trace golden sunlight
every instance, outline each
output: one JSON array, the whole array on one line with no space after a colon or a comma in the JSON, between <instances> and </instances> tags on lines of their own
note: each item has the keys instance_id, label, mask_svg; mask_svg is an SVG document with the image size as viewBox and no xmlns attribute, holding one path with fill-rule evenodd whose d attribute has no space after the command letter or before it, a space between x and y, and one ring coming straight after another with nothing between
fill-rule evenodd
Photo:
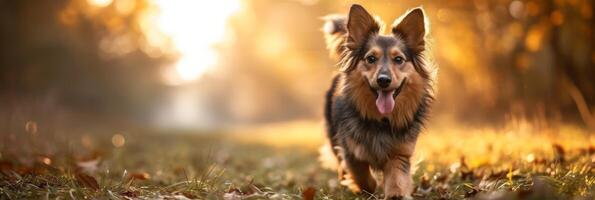
<instances>
[{"instance_id":1,"label":"golden sunlight","mask_svg":"<svg viewBox=\"0 0 595 200\"><path fill-rule=\"evenodd\" d=\"M112 2L112 0L88 0L88 3L91 5L99 7L105 7L111 4Z\"/></svg>"},{"instance_id":2,"label":"golden sunlight","mask_svg":"<svg viewBox=\"0 0 595 200\"><path fill-rule=\"evenodd\" d=\"M217 54L213 46L222 41L225 35L226 23L227 19L240 8L240 4L239 0L234 0L214 1L207 3L200 1L174 0L156 0L152 2L157 10L154 16L148 16L154 26L144 33L150 33L156 30L165 35L179 56L174 66L180 80L178 82L188 82L198 79L209 67L213 67L217 61Z\"/></svg>"}]
</instances>

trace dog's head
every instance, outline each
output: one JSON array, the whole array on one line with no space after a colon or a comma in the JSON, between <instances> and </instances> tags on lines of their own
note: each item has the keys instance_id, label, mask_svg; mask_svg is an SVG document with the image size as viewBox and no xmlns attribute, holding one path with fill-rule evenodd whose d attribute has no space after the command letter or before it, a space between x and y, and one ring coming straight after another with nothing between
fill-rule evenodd
<instances>
[{"instance_id":1,"label":"dog's head","mask_svg":"<svg viewBox=\"0 0 595 200\"><path fill-rule=\"evenodd\" d=\"M422 57L425 47L426 24L423 10L419 8L413 9L395 21L390 34L384 35L380 34L381 24L376 20L360 5L353 5L350 10L346 25L347 34L344 45L346 49L343 56L342 71L357 79L363 78L369 88L375 96L375 105L380 114L385 116L391 113L395 106L395 99L402 92L417 93L425 92L413 90L424 90L423 82L428 81L429 74L425 68ZM407 87L418 84L418 87Z\"/></svg>"}]
</instances>

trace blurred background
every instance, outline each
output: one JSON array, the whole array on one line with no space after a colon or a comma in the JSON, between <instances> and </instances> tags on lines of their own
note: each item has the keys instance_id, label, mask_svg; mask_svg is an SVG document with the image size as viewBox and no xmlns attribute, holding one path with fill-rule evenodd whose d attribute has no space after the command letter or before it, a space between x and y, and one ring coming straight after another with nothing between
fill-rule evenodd
<instances>
[{"instance_id":1,"label":"blurred background","mask_svg":"<svg viewBox=\"0 0 595 200\"><path fill-rule=\"evenodd\" d=\"M333 61L329 59L321 31L323 23L320 17L333 13L346 13L353 2L363 4L370 12L378 15L388 24L412 7L423 6L431 23L431 51L439 68L437 101L433 114L433 122L447 121L460 124L498 126L511 120L521 119L537 123L570 123L585 127L595 128L595 64L593 2L588 0L565 0L545 1L523 0L382 1L262 0L187 1L183 0L61 0L45 1L23 0L0 0L0 126L7 130L22 130L23 124L33 121L49 127L65 123L83 126L109 124L165 129L215 129L287 121L304 120L321 121L323 97L335 70Z\"/></svg>"}]
</instances>

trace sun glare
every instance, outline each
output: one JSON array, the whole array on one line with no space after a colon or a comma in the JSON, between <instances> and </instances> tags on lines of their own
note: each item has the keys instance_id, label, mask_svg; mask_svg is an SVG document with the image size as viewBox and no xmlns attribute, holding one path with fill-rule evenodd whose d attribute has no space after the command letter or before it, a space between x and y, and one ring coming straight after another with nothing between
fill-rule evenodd
<instances>
[{"instance_id":1,"label":"sun glare","mask_svg":"<svg viewBox=\"0 0 595 200\"><path fill-rule=\"evenodd\" d=\"M233 0L211 1L207 3L203 1L185 0L156 0L152 2L158 9L154 20L157 29L169 39L179 56L175 64L175 68L178 75L182 82L186 82L198 79L209 67L213 67L217 62L217 53L213 46L222 41L225 35L226 25L227 19L240 8L240 4L239 0Z\"/></svg>"},{"instance_id":2,"label":"sun glare","mask_svg":"<svg viewBox=\"0 0 595 200\"><path fill-rule=\"evenodd\" d=\"M88 0L88 3L94 6L100 7L104 7L110 5L112 2L112 0Z\"/></svg>"}]
</instances>

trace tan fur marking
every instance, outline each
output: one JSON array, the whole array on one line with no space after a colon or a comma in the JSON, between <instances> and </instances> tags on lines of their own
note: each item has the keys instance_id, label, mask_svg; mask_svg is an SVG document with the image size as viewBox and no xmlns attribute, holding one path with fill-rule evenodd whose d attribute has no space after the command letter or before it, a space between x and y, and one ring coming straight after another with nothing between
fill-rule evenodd
<instances>
[{"instance_id":1,"label":"tan fur marking","mask_svg":"<svg viewBox=\"0 0 595 200\"><path fill-rule=\"evenodd\" d=\"M373 55L377 57L381 57L379 56L382 55L382 51L381 48L374 46L375 47L371 47L371 49L364 55L368 56Z\"/></svg>"},{"instance_id":2,"label":"tan fur marking","mask_svg":"<svg viewBox=\"0 0 595 200\"><path fill-rule=\"evenodd\" d=\"M392 59L393 58L397 56L400 56L405 57L403 52L397 47L394 47L390 49L389 53Z\"/></svg>"}]
</instances>

